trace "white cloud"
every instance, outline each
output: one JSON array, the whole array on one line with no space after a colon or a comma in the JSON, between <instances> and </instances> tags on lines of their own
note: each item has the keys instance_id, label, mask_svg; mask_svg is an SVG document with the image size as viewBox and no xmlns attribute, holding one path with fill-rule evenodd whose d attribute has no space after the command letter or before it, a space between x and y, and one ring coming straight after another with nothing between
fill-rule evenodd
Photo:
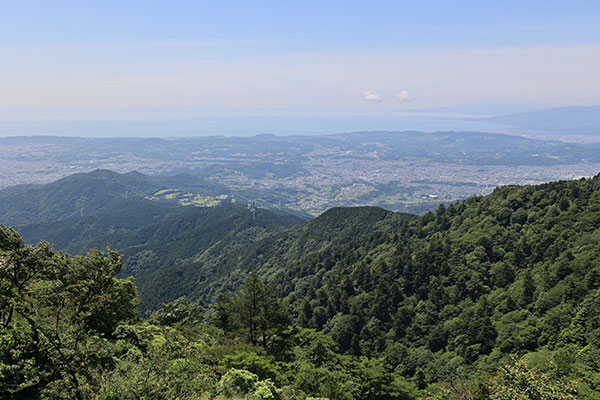
<instances>
[{"instance_id":1,"label":"white cloud","mask_svg":"<svg viewBox=\"0 0 600 400\"><path fill-rule=\"evenodd\" d=\"M408 91L404 90L403 90L395 95L396 99L400 101L401 102L408 102L412 100L412 96L410 95Z\"/></svg>"},{"instance_id":2,"label":"white cloud","mask_svg":"<svg viewBox=\"0 0 600 400\"><path fill-rule=\"evenodd\" d=\"M373 91L371 90L366 90L362 92L363 98L366 101L374 101L378 102L382 101L382 97L381 94L373 93Z\"/></svg>"}]
</instances>

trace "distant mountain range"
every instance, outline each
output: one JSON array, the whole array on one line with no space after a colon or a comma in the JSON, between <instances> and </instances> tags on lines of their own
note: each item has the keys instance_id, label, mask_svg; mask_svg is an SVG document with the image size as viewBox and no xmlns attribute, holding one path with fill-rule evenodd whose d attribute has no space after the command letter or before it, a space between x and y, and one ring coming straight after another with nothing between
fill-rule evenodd
<instances>
[{"instance_id":1,"label":"distant mountain range","mask_svg":"<svg viewBox=\"0 0 600 400\"><path fill-rule=\"evenodd\" d=\"M572 106L529 112L509 114L497 116L481 119L489 122L518 127L523 129L545 131L555 133L589 135L600 135L600 106Z\"/></svg>"}]
</instances>

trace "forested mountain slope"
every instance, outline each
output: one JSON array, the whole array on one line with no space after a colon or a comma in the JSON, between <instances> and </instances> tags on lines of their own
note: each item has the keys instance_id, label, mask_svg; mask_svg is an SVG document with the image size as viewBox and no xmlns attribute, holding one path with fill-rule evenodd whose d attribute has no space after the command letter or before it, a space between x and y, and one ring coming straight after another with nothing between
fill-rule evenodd
<instances>
[{"instance_id":1,"label":"forested mountain slope","mask_svg":"<svg viewBox=\"0 0 600 400\"><path fill-rule=\"evenodd\" d=\"M370 230L378 222L394 213L378 208L364 207L362 208L345 208L332 209L321 216L304 224L298 224L277 234L252 237L260 240L245 240L244 245L235 248L219 246L214 246L208 251L197 257L184 259L180 262L156 270L141 278L135 277L143 299L149 299L147 304L156 304L174 299L172 293L176 293L195 299L202 294L204 305L209 304L217 294L239 288L245 282L246 274L228 274L237 268L242 268L246 271L254 270L260 265L268 269L268 261L262 258L262 253L269 254L274 252L296 260L313 251L323 250L347 241ZM294 217L288 216L287 220L297 222ZM220 283L226 283L226 287L220 287ZM233 280L222 279L227 276ZM275 233L274 228L269 231Z\"/></svg>"},{"instance_id":2,"label":"forested mountain slope","mask_svg":"<svg viewBox=\"0 0 600 400\"><path fill-rule=\"evenodd\" d=\"M212 208L180 207L163 220L146 226L132 233L127 240L114 248L121 249L125 262L124 275L133 275L140 292L143 309L155 309L160 303L172 301L189 292L189 287L196 285L197 276L186 275L182 267L189 264L196 265L201 261L213 259L223 254L227 254L261 239L284 231L290 226L302 222L300 218L288 215L277 215L267 210L259 209L250 210L245 207L226 205ZM211 270L203 274L203 279L210 282L219 277L219 271ZM153 284L157 276L162 280L157 289Z\"/></svg>"},{"instance_id":3,"label":"forested mountain slope","mask_svg":"<svg viewBox=\"0 0 600 400\"><path fill-rule=\"evenodd\" d=\"M29 246L12 230L0 225L0 398L9 400L34 399L120 399L127 400L150 399L230 399L283 400L324 398L357 399L361 398L411 400L419 395L415 385L397 374L386 371L381 360L355 359L339 354L329 338L312 330L289 326L285 308L274 296L272 289L256 278L250 281L235 303L237 308L227 315L231 322L225 330L197 304L191 304L182 299L164 305L146 320L141 319L136 310L138 300L133 279L115 279L121 267L121 259L115 251L104 254L95 249L84 256L74 257L52 250L48 243ZM244 308L257 318L261 315L278 316L269 325L269 332L262 330L260 344L247 335L243 303L258 296L261 309Z\"/></svg>"},{"instance_id":4,"label":"forested mountain slope","mask_svg":"<svg viewBox=\"0 0 600 400\"><path fill-rule=\"evenodd\" d=\"M135 172L123 174L105 170L97 170L90 173L73 175L49 184L37 186L26 186L0 191L0 222L15 227L29 244L44 240L51 242L57 249L80 255L84 254L91 248L105 249L109 247L123 253L125 269L122 275L135 275L142 294L142 308L156 308L161 301L172 301L185 292L185 288L192 284L175 275L162 289L161 294L146 290L145 277L161 269L177 269L182 263L192 263L197 259L227 253L273 234L281 232L292 225L300 222L304 219L281 212L276 213L261 209L238 205L227 200L217 202L215 195L227 194L227 189L199 178L187 175L176 175L169 177L151 177ZM208 198L211 206L196 206ZM215 277L209 273L206 279L211 280Z\"/></svg>"},{"instance_id":5,"label":"forested mountain slope","mask_svg":"<svg viewBox=\"0 0 600 400\"><path fill-rule=\"evenodd\" d=\"M177 294L199 299L211 309L203 316L198 305L179 300L163 307L146 323L135 323L130 283L107 279L118 270L115 254L104 260L98 252L76 260L52 251L42 244L36 248L25 247L15 233L4 229L0 238L3 338L0 345L10 349L13 343L21 343L25 352L0 354L0 372L35 392L40 384L26 379L37 376L44 385L61 378L72 390L84 382L123 399L117 388L128 387L143 392L172 390L193 399L192 387L225 397L237 395L226 388L234 386L253 398L301 398L309 394L338 399L411 399L415 398L497 400L524 394L524 399L597 399L600 388L600 176L590 179L521 187L501 187L488 196L471 198L418 217L368 207L332 209L316 219L264 238L229 247L217 245L201 254L139 276L140 289L156 301ZM70 358L56 363L64 369L48 368L43 357L59 357L52 340L34 341L30 332L51 333L58 329ZM142 238L170 257L185 253L186 245L170 253L164 241L156 243L163 231L177 238L177 228L191 219L187 215L171 224L173 230L146 230ZM85 299L94 292L98 294L80 316L64 298ZM217 229L224 214L186 240L185 234L170 245L190 243L190 250L203 229ZM72 360L91 372L82 375L67 361ZM178 386L160 384L160 376L169 376ZM216 207L233 215L238 208ZM144 371L152 386L141 384ZM19 374L20 368L35 368L26 375ZM93 283L100 277L104 285L96 288ZM256 274L270 283L265 287ZM11 315L19 313L18 325Z\"/></svg>"},{"instance_id":6,"label":"forested mountain slope","mask_svg":"<svg viewBox=\"0 0 600 400\"><path fill-rule=\"evenodd\" d=\"M394 369L409 377L418 374L430 383L440 379L449 364L470 375L493 370L513 354L552 359L565 371L576 371L593 390L600 390L600 373L597 364L600 354L600 293L600 176L590 179L550 183L538 186L510 186L497 189L489 196L472 198L415 219L391 214L373 224L365 231L326 246L306 245L306 231L300 229L256 243L223 260L233 272L215 285L198 285L192 294L207 300L220 291L237 287L249 271L257 272L272 282L281 296L286 298L295 321L301 325L323 331L333 338L340 350L349 354L392 357ZM344 215L337 215L332 221L344 221ZM318 218L305 226L320 223Z\"/></svg>"},{"instance_id":7,"label":"forested mountain slope","mask_svg":"<svg viewBox=\"0 0 600 400\"><path fill-rule=\"evenodd\" d=\"M289 215L278 215L264 209L251 209L237 205L223 205L212 207L168 206L141 199L123 199L91 215L79 218L75 217L53 222L16 226L28 243L36 243L43 240L51 241L56 248L76 254L85 254L89 248L107 249L107 247L118 250L123 256L124 262L123 276L134 276L142 298L142 309L154 309L162 302L172 301L189 291L188 287L195 284L197 278L183 275L180 271L183 265L196 264L197 260L210 259L243 247L268 236L285 231L288 227L304 221L298 217ZM215 271L206 271L203 279L210 282L218 276ZM154 290L151 282L155 276L161 276L160 288Z\"/></svg>"},{"instance_id":8,"label":"forested mountain slope","mask_svg":"<svg viewBox=\"0 0 600 400\"><path fill-rule=\"evenodd\" d=\"M312 273L306 266L312 266L328 257L338 257L349 264L360 258L353 250L369 244L368 239L383 226L398 229L404 222L418 217L409 214L395 213L377 207L357 207L355 208L332 208L315 219L292 228L288 231L265 239L244 247L234 252L222 255L210 265L210 269L230 273L227 277L208 285L200 279L198 284L190 295L194 298L199 297L206 304L210 304L217 294L237 288L245 282L247 273L258 272L270 279L274 275L278 276L294 266L302 266L301 277Z\"/></svg>"},{"instance_id":9,"label":"forested mountain slope","mask_svg":"<svg viewBox=\"0 0 600 400\"><path fill-rule=\"evenodd\" d=\"M199 178L187 175L177 175L170 177L152 177L136 172L121 174L107 170L98 170L88 173L75 174L45 185L25 185L0 191L0 223L8 225L49 222L72 217L80 217L92 214L106 207L114 206L124 199L139 199L149 196L162 189L173 188L210 195L220 195L230 192L225 187Z\"/></svg>"}]
</instances>

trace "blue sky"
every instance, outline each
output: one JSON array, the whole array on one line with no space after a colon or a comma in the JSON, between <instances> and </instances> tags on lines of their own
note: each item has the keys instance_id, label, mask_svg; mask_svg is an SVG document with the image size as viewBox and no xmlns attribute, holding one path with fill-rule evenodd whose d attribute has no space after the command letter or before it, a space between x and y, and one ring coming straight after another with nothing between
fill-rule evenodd
<instances>
[{"instance_id":1,"label":"blue sky","mask_svg":"<svg viewBox=\"0 0 600 400\"><path fill-rule=\"evenodd\" d=\"M285 123L297 123L297 118L321 118L323 130L315 122L304 130L323 131L336 129L335 121L345 119L339 130L351 125L349 117L361 116L361 129L368 128L371 117L373 127L396 113L445 108L450 112L473 113L480 109L491 113L580 104L600 104L600 2L586 1L495 1L317 1L218 1L3 1L0 6L0 122L0 135L43 132L43 121L54 120L50 126L60 126L56 121L109 121L197 120L198 132L219 132L219 123L230 117L222 133L242 132L250 117L259 131L261 115L266 130L290 132ZM25 131L16 121L29 121Z\"/></svg>"}]
</instances>

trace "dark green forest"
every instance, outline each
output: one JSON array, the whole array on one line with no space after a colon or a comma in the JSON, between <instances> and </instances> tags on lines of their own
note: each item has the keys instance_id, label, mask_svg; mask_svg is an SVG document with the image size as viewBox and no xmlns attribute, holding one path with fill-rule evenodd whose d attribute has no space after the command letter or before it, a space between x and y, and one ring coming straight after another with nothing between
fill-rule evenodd
<instances>
[{"instance_id":1,"label":"dark green forest","mask_svg":"<svg viewBox=\"0 0 600 400\"><path fill-rule=\"evenodd\" d=\"M592 399L600 397L600 176L591 179L499 188L486 197L473 197L419 217L372 208L335 208L308 222L280 229L197 260L183 257L176 267L156 269L138 282L119 274L124 267L119 253L92 250L85 256L69 256L42 242L36 246L26 245L14 230L2 227L0 234L0 395L9 398L133 399L137 398L376 399ZM136 283L143 297L152 297L141 318ZM162 252L159 241L153 251Z\"/></svg>"},{"instance_id":2,"label":"dark green forest","mask_svg":"<svg viewBox=\"0 0 600 400\"><path fill-rule=\"evenodd\" d=\"M143 301L140 307L144 310L152 310L162 302L171 301L187 293L196 283L199 265L204 265L207 260L215 258L268 236L285 230L304 219L289 215L278 215L263 209L249 210L246 206L226 205L215 207L172 207L136 199L122 200L113 206L106 207L90 216L61 220L49 223L20 225L16 227L29 242L37 242L46 238L51 239L56 248L75 254L84 254L92 247L118 249L124 260L124 268L120 276L134 276ZM210 280L218 277L217 271L210 271ZM193 265L193 270L184 270L183 265ZM159 285L152 284L160 276Z\"/></svg>"}]
</instances>

